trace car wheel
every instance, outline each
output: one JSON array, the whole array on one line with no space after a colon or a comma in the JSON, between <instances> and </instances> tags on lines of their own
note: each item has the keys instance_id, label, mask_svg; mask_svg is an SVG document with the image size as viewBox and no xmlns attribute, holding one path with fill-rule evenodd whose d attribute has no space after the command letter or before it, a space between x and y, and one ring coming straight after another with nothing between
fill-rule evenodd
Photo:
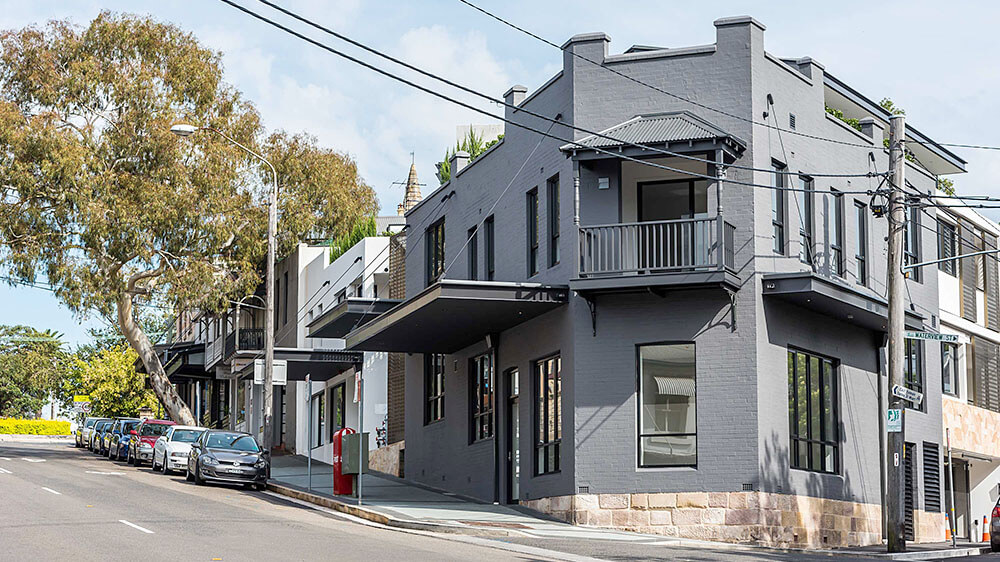
<instances>
[{"instance_id":1,"label":"car wheel","mask_svg":"<svg viewBox=\"0 0 1000 562\"><path fill-rule=\"evenodd\" d=\"M199 464L196 463L194 473L194 480L195 484L200 486L205 484L205 480L201 477Z\"/></svg>"},{"instance_id":2,"label":"car wheel","mask_svg":"<svg viewBox=\"0 0 1000 562\"><path fill-rule=\"evenodd\" d=\"M186 467L185 472L185 479L188 481L193 481L192 473L190 469Z\"/></svg>"},{"instance_id":3,"label":"car wheel","mask_svg":"<svg viewBox=\"0 0 1000 562\"><path fill-rule=\"evenodd\" d=\"M165 455L164 458L162 465L161 463L161 470L164 475L170 474L170 470L167 463L167 459Z\"/></svg>"}]
</instances>

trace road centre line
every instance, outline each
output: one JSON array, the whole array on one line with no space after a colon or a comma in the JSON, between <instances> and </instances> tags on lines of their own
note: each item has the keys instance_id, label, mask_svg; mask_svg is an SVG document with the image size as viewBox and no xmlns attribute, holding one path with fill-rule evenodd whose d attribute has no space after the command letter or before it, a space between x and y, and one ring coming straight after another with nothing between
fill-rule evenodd
<instances>
[{"instance_id":1,"label":"road centre line","mask_svg":"<svg viewBox=\"0 0 1000 562\"><path fill-rule=\"evenodd\" d=\"M61 493L50 488L46 487L42 487L42 489L47 491L53 494L58 495L62 495Z\"/></svg>"},{"instance_id":2,"label":"road centre line","mask_svg":"<svg viewBox=\"0 0 1000 562\"><path fill-rule=\"evenodd\" d=\"M0 474L12 474L12 472L4 468L0 467Z\"/></svg>"},{"instance_id":3,"label":"road centre line","mask_svg":"<svg viewBox=\"0 0 1000 562\"><path fill-rule=\"evenodd\" d=\"M119 522L131 527L148 534L154 534L154 532L150 530L137 525L126 520L119 520Z\"/></svg>"},{"instance_id":4,"label":"road centre line","mask_svg":"<svg viewBox=\"0 0 1000 562\"><path fill-rule=\"evenodd\" d=\"M34 463L46 462L45 459L22 457L22 460L29 462Z\"/></svg>"}]
</instances>

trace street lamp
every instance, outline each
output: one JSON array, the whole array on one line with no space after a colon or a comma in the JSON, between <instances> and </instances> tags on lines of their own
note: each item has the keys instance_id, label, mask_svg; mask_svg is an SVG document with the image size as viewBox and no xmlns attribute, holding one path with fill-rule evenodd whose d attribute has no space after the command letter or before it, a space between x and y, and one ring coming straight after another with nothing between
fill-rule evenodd
<instances>
[{"instance_id":1,"label":"street lamp","mask_svg":"<svg viewBox=\"0 0 1000 562\"><path fill-rule=\"evenodd\" d=\"M201 130L213 132L265 163L272 171L272 187L269 200L267 239L267 264L265 284L266 296L264 342L265 359L264 394L263 400L264 414L264 424L263 447L265 451L270 451L272 443L274 341L274 266L276 250L277 206L277 175L274 167L265 157L214 128L180 123L172 126L170 132L180 137L187 137Z\"/></svg>"}]
</instances>

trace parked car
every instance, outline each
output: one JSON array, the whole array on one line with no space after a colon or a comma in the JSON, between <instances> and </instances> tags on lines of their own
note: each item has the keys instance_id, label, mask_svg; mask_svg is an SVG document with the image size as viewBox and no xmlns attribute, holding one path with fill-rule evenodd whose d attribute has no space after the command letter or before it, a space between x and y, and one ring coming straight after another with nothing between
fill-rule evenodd
<instances>
[{"instance_id":1,"label":"parked car","mask_svg":"<svg viewBox=\"0 0 1000 562\"><path fill-rule=\"evenodd\" d=\"M106 420L108 418L94 417L87 417L81 425L77 428L76 435L76 447L90 447L90 436L94 427L98 421Z\"/></svg>"},{"instance_id":2,"label":"parked car","mask_svg":"<svg viewBox=\"0 0 1000 562\"><path fill-rule=\"evenodd\" d=\"M191 449L191 444L197 440L206 429L194 426L175 425L168 428L165 434L158 438L154 445L151 463L153 470L160 470L166 475L172 470L186 470L187 464L187 458Z\"/></svg>"},{"instance_id":3,"label":"parked car","mask_svg":"<svg viewBox=\"0 0 1000 562\"><path fill-rule=\"evenodd\" d=\"M164 435L169 428L174 425L174 422L168 420L146 419L141 422L137 427L130 432L128 445L127 458L128 465L140 466L143 462L151 460L155 442L160 436Z\"/></svg>"},{"instance_id":4,"label":"parked car","mask_svg":"<svg viewBox=\"0 0 1000 562\"><path fill-rule=\"evenodd\" d=\"M990 530L990 546L992 552L1000 552L1000 500L999 498L991 513Z\"/></svg>"},{"instance_id":5,"label":"parked car","mask_svg":"<svg viewBox=\"0 0 1000 562\"><path fill-rule=\"evenodd\" d=\"M116 417L109 428L105 430L102 436L100 453L104 456L110 458L110 448L115 435L121 435L122 431L121 427L124 421L133 421L137 422L140 421L136 418Z\"/></svg>"},{"instance_id":6,"label":"parked car","mask_svg":"<svg viewBox=\"0 0 1000 562\"><path fill-rule=\"evenodd\" d=\"M94 426L89 437L89 442L88 447L90 451L97 453L101 453L101 444L103 441L103 434L109 429L113 422L111 419L101 419Z\"/></svg>"},{"instance_id":7,"label":"parked car","mask_svg":"<svg viewBox=\"0 0 1000 562\"><path fill-rule=\"evenodd\" d=\"M124 461L127 459L129 445L131 437L131 433L143 421L139 419L122 419L113 427L108 447L108 458L113 460Z\"/></svg>"},{"instance_id":8,"label":"parked car","mask_svg":"<svg viewBox=\"0 0 1000 562\"><path fill-rule=\"evenodd\" d=\"M247 488L263 489L269 476L270 464L270 453L262 450L252 435L242 432L215 430L206 430L192 445L187 461L187 479L201 485L208 481L243 484Z\"/></svg>"}]
</instances>

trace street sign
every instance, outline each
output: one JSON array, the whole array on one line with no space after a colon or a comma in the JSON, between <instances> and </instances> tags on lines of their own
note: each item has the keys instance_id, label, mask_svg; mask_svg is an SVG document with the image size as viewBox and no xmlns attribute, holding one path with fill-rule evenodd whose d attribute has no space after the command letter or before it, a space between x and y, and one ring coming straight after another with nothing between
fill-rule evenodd
<instances>
[{"instance_id":1,"label":"street sign","mask_svg":"<svg viewBox=\"0 0 1000 562\"><path fill-rule=\"evenodd\" d=\"M91 400L89 396L90 395L74 395L73 400L74 403L81 402L90 402Z\"/></svg>"},{"instance_id":2,"label":"street sign","mask_svg":"<svg viewBox=\"0 0 1000 562\"><path fill-rule=\"evenodd\" d=\"M953 334L947 334L927 332L911 331L907 331L903 334L906 339L910 339L934 341L953 343L958 343L960 340L960 336Z\"/></svg>"},{"instance_id":3,"label":"street sign","mask_svg":"<svg viewBox=\"0 0 1000 562\"><path fill-rule=\"evenodd\" d=\"M892 387L892 395L909 401L917 405L923 400L923 394L905 387L897 384Z\"/></svg>"},{"instance_id":4,"label":"street sign","mask_svg":"<svg viewBox=\"0 0 1000 562\"><path fill-rule=\"evenodd\" d=\"M272 383L275 385L285 385L287 381L287 360L274 360L273 364ZM254 384L264 384L264 359L254 359Z\"/></svg>"},{"instance_id":5,"label":"street sign","mask_svg":"<svg viewBox=\"0 0 1000 562\"><path fill-rule=\"evenodd\" d=\"M888 432L902 432L902 409L887 409L886 426Z\"/></svg>"},{"instance_id":6,"label":"street sign","mask_svg":"<svg viewBox=\"0 0 1000 562\"><path fill-rule=\"evenodd\" d=\"M358 403L359 401L361 390L361 386L362 376L360 371L355 373L355 386L353 399L353 403Z\"/></svg>"}]
</instances>

